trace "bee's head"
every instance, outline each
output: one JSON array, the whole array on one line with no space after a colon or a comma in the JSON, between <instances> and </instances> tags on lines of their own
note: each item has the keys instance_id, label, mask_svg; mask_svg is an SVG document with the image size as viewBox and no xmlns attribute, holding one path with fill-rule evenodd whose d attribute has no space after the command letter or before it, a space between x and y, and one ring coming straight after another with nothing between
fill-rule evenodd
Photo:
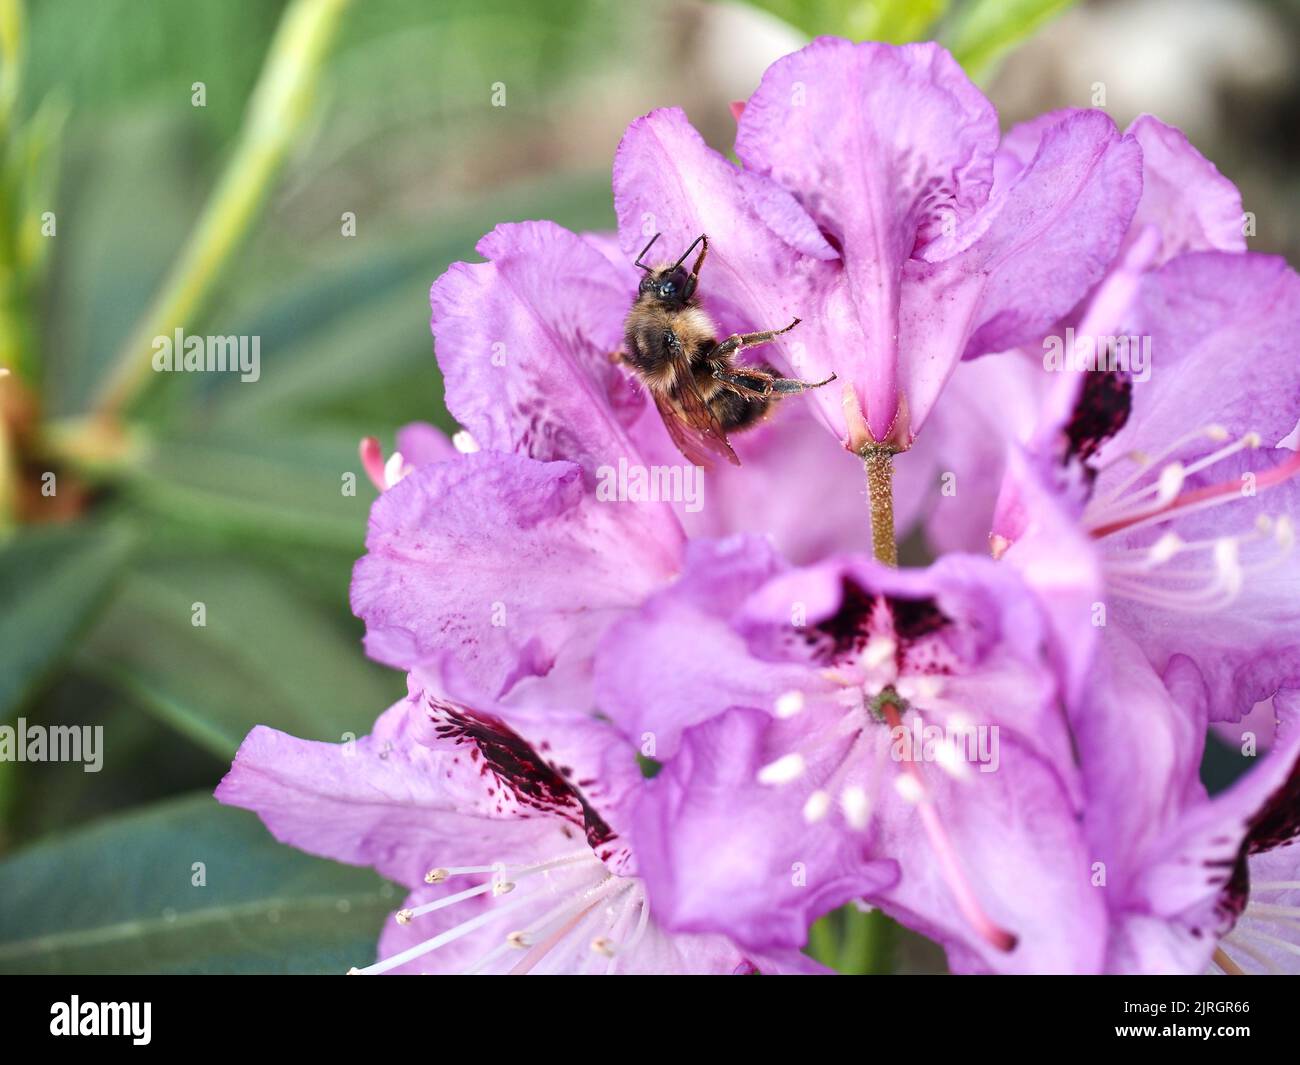
<instances>
[{"instance_id":1,"label":"bee's head","mask_svg":"<svg viewBox=\"0 0 1300 1065\"><path fill-rule=\"evenodd\" d=\"M639 285L639 297L649 297L669 307L681 308L694 296L697 284L699 267L707 250L707 238L701 235L676 262L653 268L644 263L643 259L660 235L656 233L637 258L635 265L646 272ZM683 264L692 251L703 242L705 246L697 260L694 269L688 271Z\"/></svg>"},{"instance_id":2,"label":"bee's head","mask_svg":"<svg viewBox=\"0 0 1300 1065\"><path fill-rule=\"evenodd\" d=\"M643 277L639 285L639 295L649 295L659 302L672 306L682 306L693 296L696 286L696 278L680 265L668 265L652 272Z\"/></svg>"}]
</instances>

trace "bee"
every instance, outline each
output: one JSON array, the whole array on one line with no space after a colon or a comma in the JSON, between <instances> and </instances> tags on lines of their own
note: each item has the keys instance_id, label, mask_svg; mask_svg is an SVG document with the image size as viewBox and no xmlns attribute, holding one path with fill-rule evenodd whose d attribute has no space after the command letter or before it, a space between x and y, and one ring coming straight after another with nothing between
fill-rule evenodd
<instances>
[{"instance_id":1,"label":"bee","mask_svg":"<svg viewBox=\"0 0 1300 1065\"><path fill-rule=\"evenodd\" d=\"M654 235L634 263L645 272L625 324L625 351L614 356L630 368L648 388L674 444L690 462L708 467L713 456L722 456L734 465L741 465L727 437L761 421L780 397L824 386L837 378L834 374L816 384L782 377L770 366L737 365L736 358L743 350L771 342L801 324L797 317L784 328L732 335L718 342L715 328L697 299L698 277L709 248L707 236L702 233L674 263L651 267L643 261L660 234ZM689 273L683 264L697 246L701 249Z\"/></svg>"}]
</instances>

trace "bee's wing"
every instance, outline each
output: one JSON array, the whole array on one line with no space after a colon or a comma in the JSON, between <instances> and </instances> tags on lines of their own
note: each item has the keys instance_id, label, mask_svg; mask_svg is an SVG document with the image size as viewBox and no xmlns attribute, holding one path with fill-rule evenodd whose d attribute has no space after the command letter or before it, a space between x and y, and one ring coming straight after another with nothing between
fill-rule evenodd
<instances>
[{"instance_id":1,"label":"bee's wing","mask_svg":"<svg viewBox=\"0 0 1300 1065\"><path fill-rule=\"evenodd\" d=\"M676 397L669 398L655 391L654 399L663 421L674 443L685 457L693 463L707 468L711 466L713 456L721 456L738 467L741 463L728 441L720 423L696 387L689 369L684 367L677 377L679 384Z\"/></svg>"}]
</instances>

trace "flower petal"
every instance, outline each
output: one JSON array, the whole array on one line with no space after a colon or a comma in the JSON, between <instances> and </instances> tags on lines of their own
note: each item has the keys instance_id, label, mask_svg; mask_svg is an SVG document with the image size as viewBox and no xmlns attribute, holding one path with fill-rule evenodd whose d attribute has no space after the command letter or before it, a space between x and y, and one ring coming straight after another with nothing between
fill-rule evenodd
<instances>
[{"instance_id":1,"label":"flower petal","mask_svg":"<svg viewBox=\"0 0 1300 1065\"><path fill-rule=\"evenodd\" d=\"M548 221L500 225L478 243L478 251L491 261L478 264L456 263L434 285L430 294L436 354L445 379L447 407L481 448L526 455L545 461L564 459L577 462L590 474L598 465L636 454L625 428L640 414L645 401L609 357L622 346L622 323L634 294L602 253L582 238Z\"/></svg>"},{"instance_id":2,"label":"flower petal","mask_svg":"<svg viewBox=\"0 0 1300 1065\"><path fill-rule=\"evenodd\" d=\"M599 647L594 668L598 706L650 756L660 760L672 758L677 752L682 730L737 706L771 710L777 696L795 686L804 676L804 667L762 662L752 657L740 633L731 626L730 617L748 593L784 565L762 538L741 536L718 542L692 542L681 579L648 599L641 608L613 625Z\"/></svg>"},{"instance_id":3,"label":"flower petal","mask_svg":"<svg viewBox=\"0 0 1300 1065\"><path fill-rule=\"evenodd\" d=\"M1115 949L1111 970L1125 972L1202 972L1208 967L1218 937L1228 931L1245 900L1246 840L1261 809L1295 772L1300 752L1300 729L1280 734L1279 740L1253 769L1229 789L1211 799L1188 806L1178 822L1148 851L1136 890L1140 901L1132 909L1163 919L1172 933L1161 937L1154 951L1149 940L1137 940L1136 949Z\"/></svg>"},{"instance_id":4,"label":"flower petal","mask_svg":"<svg viewBox=\"0 0 1300 1065\"><path fill-rule=\"evenodd\" d=\"M574 928L527 971L537 975L702 975L811 974L827 971L807 957L792 951L767 954L745 951L721 935L666 933L652 917L637 938L635 909L629 912L621 916L614 931L624 937L622 942L609 936L612 955L591 949L594 931L606 932L606 926L597 927L593 920ZM460 974L501 945L509 934L543 918L556 900L541 891L534 906L514 910L482 924L469 933L390 971L396 974ZM379 950L380 957L391 957L514 900L521 888L498 900L483 895L419 917L404 925L392 920L383 929ZM448 888L420 886L404 903L405 908L416 908L451 893ZM523 958L523 952L511 950L497 962L496 969L504 972Z\"/></svg>"},{"instance_id":5,"label":"flower petal","mask_svg":"<svg viewBox=\"0 0 1300 1065\"><path fill-rule=\"evenodd\" d=\"M761 950L802 948L810 925L818 917L849 900L880 890L895 879L894 862L868 860L863 843L827 823L806 825L797 803L755 782L757 773L768 757L763 740L771 719L759 710L734 709L684 731L678 753L645 788L634 812L633 843L642 867L653 910L667 927L685 931L725 931L740 942Z\"/></svg>"},{"instance_id":6,"label":"flower petal","mask_svg":"<svg viewBox=\"0 0 1300 1065\"><path fill-rule=\"evenodd\" d=\"M249 733L215 795L220 802L256 811L276 839L312 854L356 865L370 865L386 877L412 887L452 849L465 864L491 863L504 852L527 854L564 844L561 822L554 820L503 820L490 817L490 801L475 771L467 772L443 752L436 752L411 739L411 704L404 699L380 717L371 736L341 745L306 741L260 725Z\"/></svg>"},{"instance_id":7,"label":"flower petal","mask_svg":"<svg viewBox=\"0 0 1300 1065\"><path fill-rule=\"evenodd\" d=\"M1096 646L1098 626L1106 624L1109 605L1105 592L1101 553L1082 528L1077 486L1062 482L1060 472L1028 456L1023 450L1015 446L1007 451L1006 473L995 510L992 535L1005 564L1016 569L1038 598L1050 621L1053 656L1065 678L1066 698L1075 703L1086 685Z\"/></svg>"},{"instance_id":8,"label":"flower petal","mask_svg":"<svg viewBox=\"0 0 1300 1065\"><path fill-rule=\"evenodd\" d=\"M1156 455L1199 426L1220 425L1233 437L1256 431L1266 446L1276 445L1294 429L1300 416L1300 366L1296 339L1300 334L1300 278L1282 258L1251 253L1197 252L1180 256L1146 277L1125 332L1150 339L1150 380L1135 385L1128 424L1097 454L1101 464L1131 451ZM1225 366L1239 367L1224 384ZM1107 488L1104 477L1098 484L1099 493Z\"/></svg>"},{"instance_id":9,"label":"flower petal","mask_svg":"<svg viewBox=\"0 0 1300 1065\"><path fill-rule=\"evenodd\" d=\"M1204 684L1192 661L1182 656L1171 661L1162 679L1152 668L1136 643L1115 626L1107 627L1082 703L1072 715L1087 796L1085 815L1094 860L1104 865L1104 893L1109 907L1117 913L1141 907L1134 898L1148 855L1177 825L1185 810L1206 799L1199 775L1207 722Z\"/></svg>"},{"instance_id":10,"label":"flower petal","mask_svg":"<svg viewBox=\"0 0 1300 1065\"><path fill-rule=\"evenodd\" d=\"M904 350L922 343L937 344L933 302L942 298L958 302L972 275L982 283L963 336L954 338L965 359L1036 342L1102 278L1126 235L1142 189L1141 153L1133 139L1121 136L1108 116L1098 110L1073 113L1045 132L1034 158L1022 172L968 221L958 225L950 241L940 241L925 252L929 264L913 263L910 269L920 288L905 304L902 339ZM950 331L960 320L949 311L936 317ZM943 263L948 244L966 249Z\"/></svg>"},{"instance_id":11,"label":"flower petal","mask_svg":"<svg viewBox=\"0 0 1300 1065\"><path fill-rule=\"evenodd\" d=\"M902 268L917 246L933 238L947 224L970 216L987 198L998 135L995 111L947 52L933 44L896 47L823 38L771 65L740 118L735 149L748 169L771 177L795 196L844 257L845 287L825 312L837 340L834 369L852 385L873 437L883 441L894 427L901 388L914 411L911 423L918 426L930 401L919 394L917 377L946 377L947 368L931 374L928 357L899 344ZM844 425L835 397L816 396L832 426Z\"/></svg>"},{"instance_id":12,"label":"flower petal","mask_svg":"<svg viewBox=\"0 0 1300 1065\"><path fill-rule=\"evenodd\" d=\"M458 453L451 441L441 430L425 422L413 422L401 427L396 434L395 450L402 455L405 463L413 468L455 458Z\"/></svg>"},{"instance_id":13,"label":"flower petal","mask_svg":"<svg viewBox=\"0 0 1300 1065\"><path fill-rule=\"evenodd\" d=\"M883 789L877 808L877 836L872 852L897 856L901 868L897 884L876 900L883 909L910 927L945 944L953 971L1050 974L1099 972L1102 964L1106 913L1099 892L1090 883L1089 853L1077 820L1077 809L1061 772L1030 750L1018 736L1004 730L1000 735L997 771L977 772L959 781L932 764L922 766L926 788L967 878L990 920L1018 938L1011 952L996 950L975 935L954 904L952 891L931 842L926 839L916 806L893 789Z\"/></svg>"},{"instance_id":14,"label":"flower petal","mask_svg":"<svg viewBox=\"0 0 1300 1065\"><path fill-rule=\"evenodd\" d=\"M1139 643L1150 660L1161 670L1174 655L1185 654L1197 663L1210 689L1210 718L1215 721L1236 720L1283 687L1300 687L1300 555L1293 543L1295 522L1300 515L1300 475L1251 495L1246 494L1247 477L1262 487L1271 472L1295 466L1295 452L1269 448L1224 460L1200 474L1200 479L1228 484L1233 492L1222 505L1190 514L1133 534L1111 534L1099 543L1106 552L1150 548L1157 537L1172 533L1186 543L1223 543L1242 537L1232 552L1241 587L1226 600L1180 607L1112 593L1112 616ZM1177 557L1169 563L1170 570L1199 570L1202 587L1215 579L1216 571L1210 551L1192 551L1186 564ZM1158 567L1149 583L1153 591L1169 586L1158 582Z\"/></svg>"},{"instance_id":15,"label":"flower petal","mask_svg":"<svg viewBox=\"0 0 1300 1065\"><path fill-rule=\"evenodd\" d=\"M1212 249L1246 251L1241 195L1233 184L1189 142L1183 132L1149 115L1140 115L1127 129L1141 146L1143 154L1143 192L1132 223L1135 232L1148 224L1154 226L1162 237L1157 266L1184 251Z\"/></svg>"},{"instance_id":16,"label":"flower petal","mask_svg":"<svg viewBox=\"0 0 1300 1065\"><path fill-rule=\"evenodd\" d=\"M593 813L618 836L625 833L627 804L644 779L636 758L637 748L609 721L583 709L582 695L545 679L525 678L500 700L489 699L476 689L454 657L447 654L417 669L409 680L415 705L414 738L437 749L478 748L477 758L502 781L498 793L513 793L521 817L548 810L582 824ZM620 871L633 869L625 860L617 864ZM599 855L611 865L608 850Z\"/></svg>"},{"instance_id":17,"label":"flower petal","mask_svg":"<svg viewBox=\"0 0 1300 1065\"><path fill-rule=\"evenodd\" d=\"M689 535L695 538L719 538L738 533L768 536L782 556L797 564L812 563L831 554L870 550L870 527L863 460L847 451L818 424L805 398L782 401L764 424L731 439L744 465L738 468L721 464L706 473L702 504L697 511L679 514ZM895 480L895 519L897 532L904 533L915 520L925 486L900 475Z\"/></svg>"},{"instance_id":18,"label":"flower petal","mask_svg":"<svg viewBox=\"0 0 1300 1065\"><path fill-rule=\"evenodd\" d=\"M379 497L372 509L365 556L355 565L352 588L352 610L367 623L366 650L373 658L407 670L448 649L485 694L499 695L523 676L548 673L561 662L581 670L599 633L622 611L635 605L675 571L678 541L662 534L666 522L654 520L660 504L600 503L585 491L581 468L568 462L542 463L519 456L482 452L417 470Z\"/></svg>"}]
</instances>

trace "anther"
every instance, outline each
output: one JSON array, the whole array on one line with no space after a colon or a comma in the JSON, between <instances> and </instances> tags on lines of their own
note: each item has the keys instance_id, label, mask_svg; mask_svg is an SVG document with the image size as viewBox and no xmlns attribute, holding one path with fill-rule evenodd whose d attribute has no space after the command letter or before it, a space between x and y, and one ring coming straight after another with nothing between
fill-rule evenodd
<instances>
[{"instance_id":1,"label":"anther","mask_svg":"<svg viewBox=\"0 0 1300 1065\"><path fill-rule=\"evenodd\" d=\"M784 784L797 779L805 772L806 767L803 757L797 752L792 752L781 757L761 768L758 773L757 778L760 783L771 785Z\"/></svg>"},{"instance_id":2,"label":"anther","mask_svg":"<svg viewBox=\"0 0 1300 1065\"><path fill-rule=\"evenodd\" d=\"M804 709L805 702L803 693L797 690L792 690L780 695L775 702L775 711L777 718L788 719L797 715Z\"/></svg>"},{"instance_id":3,"label":"anther","mask_svg":"<svg viewBox=\"0 0 1300 1065\"><path fill-rule=\"evenodd\" d=\"M1156 501L1157 505L1166 504L1176 498L1181 490L1186 478L1186 470L1182 463L1174 462L1163 467L1160 472L1157 484Z\"/></svg>"},{"instance_id":4,"label":"anther","mask_svg":"<svg viewBox=\"0 0 1300 1065\"><path fill-rule=\"evenodd\" d=\"M1171 531L1164 534L1152 545L1148 552L1148 560L1154 565L1160 565L1176 556L1184 546L1184 541L1178 534Z\"/></svg>"},{"instance_id":5,"label":"anther","mask_svg":"<svg viewBox=\"0 0 1300 1065\"><path fill-rule=\"evenodd\" d=\"M806 801L802 811L805 822L810 824L815 823L823 819L829 811L831 804L831 797L827 791L819 789L811 794Z\"/></svg>"},{"instance_id":6,"label":"anther","mask_svg":"<svg viewBox=\"0 0 1300 1065\"><path fill-rule=\"evenodd\" d=\"M842 792L840 798L841 808L848 823L853 830L862 831L866 829L870 821L870 805L866 792L861 786L851 785Z\"/></svg>"},{"instance_id":7,"label":"anther","mask_svg":"<svg viewBox=\"0 0 1300 1065\"><path fill-rule=\"evenodd\" d=\"M412 467L407 464L400 451L394 451L384 465L384 479L386 488L393 487L412 471Z\"/></svg>"}]
</instances>

